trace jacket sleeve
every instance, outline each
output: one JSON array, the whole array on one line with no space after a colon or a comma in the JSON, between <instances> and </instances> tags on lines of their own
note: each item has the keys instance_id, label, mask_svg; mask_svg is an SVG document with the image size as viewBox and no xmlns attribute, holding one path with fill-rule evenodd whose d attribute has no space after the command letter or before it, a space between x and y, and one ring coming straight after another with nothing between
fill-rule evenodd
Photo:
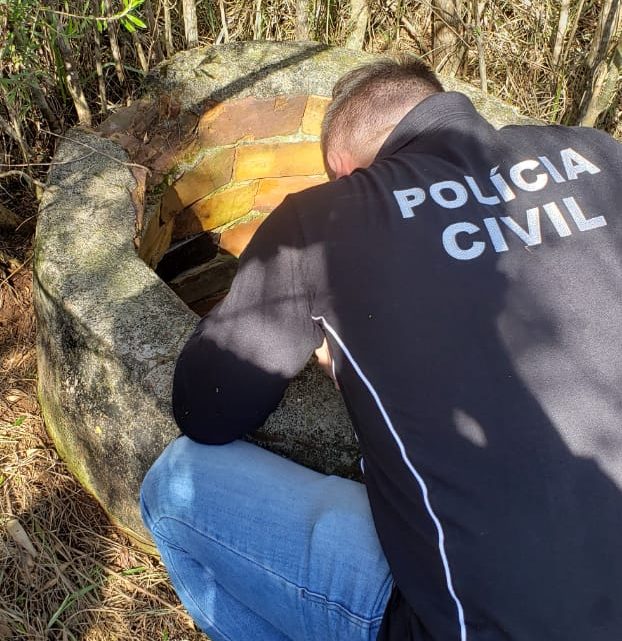
<instances>
[{"instance_id":1,"label":"jacket sleeve","mask_svg":"<svg viewBox=\"0 0 622 641\"><path fill-rule=\"evenodd\" d=\"M227 443L260 427L278 404L290 379L302 369L323 338L322 332L312 319L310 309L310 294L304 279L304 249L299 219L287 199L259 228L241 256L238 270L227 297L202 319L184 347L176 365L173 386L173 413L182 433L197 441L210 444Z\"/></svg>"}]
</instances>

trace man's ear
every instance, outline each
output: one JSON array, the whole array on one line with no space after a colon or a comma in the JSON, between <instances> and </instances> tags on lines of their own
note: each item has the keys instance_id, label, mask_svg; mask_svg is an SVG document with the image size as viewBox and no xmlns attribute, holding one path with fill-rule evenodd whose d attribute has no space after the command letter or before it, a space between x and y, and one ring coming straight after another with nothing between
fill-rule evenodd
<instances>
[{"instance_id":1,"label":"man's ear","mask_svg":"<svg viewBox=\"0 0 622 641\"><path fill-rule=\"evenodd\" d=\"M344 150L329 149L326 157L330 176L336 179L349 175L356 169L359 167L349 152Z\"/></svg>"},{"instance_id":2,"label":"man's ear","mask_svg":"<svg viewBox=\"0 0 622 641\"><path fill-rule=\"evenodd\" d=\"M327 172L331 180L337 179L344 175L342 172L342 164L341 155L331 148L327 153L326 157L327 167Z\"/></svg>"}]
</instances>

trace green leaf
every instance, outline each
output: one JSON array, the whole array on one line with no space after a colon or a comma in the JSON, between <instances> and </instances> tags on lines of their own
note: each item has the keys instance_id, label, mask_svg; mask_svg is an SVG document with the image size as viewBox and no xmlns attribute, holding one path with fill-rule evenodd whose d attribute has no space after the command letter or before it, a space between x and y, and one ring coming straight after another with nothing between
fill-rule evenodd
<instances>
[{"instance_id":1,"label":"green leaf","mask_svg":"<svg viewBox=\"0 0 622 641\"><path fill-rule=\"evenodd\" d=\"M69 608L72 604L93 590L97 588L97 584L90 584L66 596L64 600L48 622L47 627L48 630L56 623L65 610Z\"/></svg>"},{"instance_id":2,"label":"green leaf","mask_svg":"<svg viewBox=\"0 0 622 641\"><path fill-rule=\"evenodd\" d=\"M16 418L13 424L14 427L18 427L22 425L25 422L26 418L25 416L21 416L17 418Z\"/></svg>"},{"instance_id":3,"label":"green leaf","mask_svg":"<svg viewBox=\"0 0 622 641\"><path fill-rule=\"evenodd\" d=\"M132 33L136 31L136 29L131 22L126 18L122 18L121 21L122 26L130 33Z\"/></svg>"},{"instance_id":4,"label":"green leaf","mask_svg":"<svg viewBox=\"0 0 622 641\"><path fill-rule=\"evenodd\" d=\"M127 569L120 572L121 575L126 576L134 575L139 574L144 572L147 568L146 566L138 566L136 567Z\"/></svg>"},{"instance_id":5,"label":"green leaf","mask_svg":"<svg viewBox=\"0 0 622 641\"><path fill-rule=\"evenodd\" d=\"M146 23L136 16L132 14L128 14L127 18L135 25L142 29L148 28L147 27Z\"/></svg>"}]
</instances>

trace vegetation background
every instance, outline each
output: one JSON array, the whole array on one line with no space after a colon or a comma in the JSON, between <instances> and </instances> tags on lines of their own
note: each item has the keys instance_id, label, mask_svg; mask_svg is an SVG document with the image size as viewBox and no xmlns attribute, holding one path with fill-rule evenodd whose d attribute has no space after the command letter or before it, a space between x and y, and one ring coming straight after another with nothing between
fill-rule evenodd
<instances>
[{"instance_id":1,"label":"vegetation background","mask_svg":"<svg viewBox=\"0 0 622 641\"><path fill-rule=\"evenodd\" d=\"M425 58L436 70L462 78L517 106L525 114L551 122L597 126L622 139L622 0L281 0L0 0L0 640L113 641L117 640L174 641L203 639L180 607L158 560L137 550L109 524L96 504L83 492L58 459L45 433L36 400L35 326L31 301L31 260L37 205L57 140L72 125L96 126L102 119L140 95L142 83L151 69L178 51L200 45L254 39L315 41L378 52L408 51Z\"/></svg>"}]
</instances>

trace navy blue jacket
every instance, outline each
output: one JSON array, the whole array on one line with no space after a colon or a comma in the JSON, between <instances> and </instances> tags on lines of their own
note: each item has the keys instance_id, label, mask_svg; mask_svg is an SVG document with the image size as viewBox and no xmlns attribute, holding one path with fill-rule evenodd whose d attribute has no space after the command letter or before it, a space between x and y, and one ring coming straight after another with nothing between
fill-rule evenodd
<instances>
[{"instance_id":1,"label":"navy blue jacket","mask_svg":"<svg viewBox=\"0 0 622 641\"><path fill-rule=\"evenodd\" d=\"M379 639L395 641L617 641L622 636L622 147L610 137L593 129L525 126L492 127L461 93L439 93L417 105L392 132L371 167L288 198L261 227L244 254L231 291L222 304L202 320L178 362L173 405L181 429L197 441L224 443L260 426L279 401L286 386L326 335L335 361L338 380L359 438L365 462L365 479L377 530L396 583Z\"/></svg>"}]
</instances>

